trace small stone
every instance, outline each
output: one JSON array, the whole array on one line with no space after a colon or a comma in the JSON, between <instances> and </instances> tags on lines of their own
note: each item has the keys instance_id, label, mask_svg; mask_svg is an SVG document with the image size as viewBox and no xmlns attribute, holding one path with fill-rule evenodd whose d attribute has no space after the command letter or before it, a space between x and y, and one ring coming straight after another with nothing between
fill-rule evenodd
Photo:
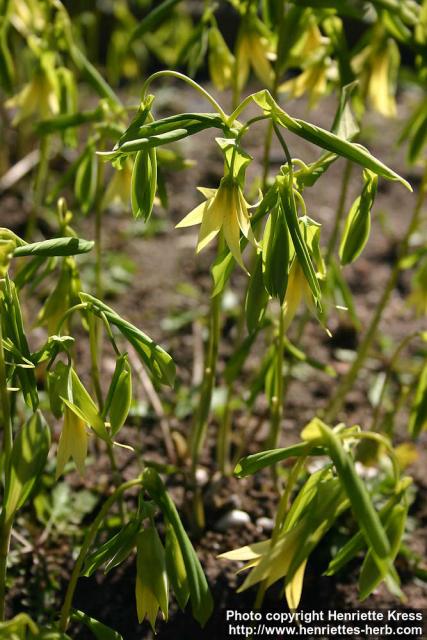
<instances>
[{"instance_id":1,"label":"small stone","mask_svg":"<svg viewBox=\"0 0 427 640\"><path fill-rule=\"evenodd\" d=\"M224 532L231 528L240 528L250 523L250 516L246 512L236 509L234 509L224 514L216 523L215 528L217 531Z\"/></svg>"},{"instance_id":2,"label":"small stone","mask_svg":"<svg viewBox=\"0 0 427 640\"><path fill-rule=\"evenodd\" d=\"M209 476L208 471L204 468L202 467L198 467L196 471L195 476L197 484L197 485L201 486L205 486L208 482L209 480Z\"/></svg>"},{"instance_id":3,"label":"small stone","mask_svg":"<svg viewBox=\"0 0 427 640\"><path fill-rule=\"evenodd\" d=\"M274 527L274 523L273 519L263 516L265 517L259 517L256 521L256 527L266 532L270 532L272 531Z\"/></svg>"}]
</instances>

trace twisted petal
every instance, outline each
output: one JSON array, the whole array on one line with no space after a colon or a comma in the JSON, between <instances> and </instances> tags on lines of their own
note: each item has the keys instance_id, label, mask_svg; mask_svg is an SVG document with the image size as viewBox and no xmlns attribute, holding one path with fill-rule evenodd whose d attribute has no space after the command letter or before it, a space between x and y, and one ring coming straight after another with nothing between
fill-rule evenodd
<instances>
[{"instance_id":1,"label":"twisted petal","mask_svg":"<svg viewBox=\"0 0 427 640\"><path fill-rule=\"evenodd\" d=\"M237 263L246 271L246 267L244 265L240 248L240 229L238 217L236 209L231 210L233 211L228 211L224 217L223 226L224 239Z\"/></svg>"},{"instance_id":2,"label":"twisted petal","mask_svg":"<svg viewBox=\"0 0 427 640\"><path fill-rule=\"evenodd\" d=\"M223 203L224 198L220 194L220 189L218 189L216 197L206 203L200 230L198 243L196 251L198 253L204 249L216 236L219 232L222 226L225 213Z\"/></svg>"},{"instance_id":3,"label":"twisted petal","mask_svg":"<svg viewBox=\"0 0 427 640\"><path fill-rule=\"evenodd\" d=\"M248 205L246 201L240 188L239 187L237 195L237 213L240 230L241 230L243 235L247 238L249 242L255 246L257 245L256 239L253 234L251 225L250 218L248 211Z\"/></svg>"}]
</instances>

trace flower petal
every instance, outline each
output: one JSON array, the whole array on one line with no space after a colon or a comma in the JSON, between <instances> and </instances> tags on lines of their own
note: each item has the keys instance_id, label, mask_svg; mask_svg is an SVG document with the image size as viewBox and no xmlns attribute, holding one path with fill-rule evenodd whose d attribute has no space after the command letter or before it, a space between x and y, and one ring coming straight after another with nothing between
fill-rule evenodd
<instances>
[{"instance_id":1,"label":"flower petal","mask_svg":"<svg viewBox=\"0 0 427 640\"><path fill-rule=\"evenodd\" d=\"M209 202L203 202L196 207L185 216L176 226L176 228L183 228L193 226L201 223L203 219L204 211L205 213L208 203Z\"/></svg>"},{"instance_id":2,"label":"flower petal","mask_svg":"<svg viewBox=\"0 0 427 640\"><path fill-rule=\"evenodd\" d=\"M212 200L210 200L207 204L200 229L198 243L196 251L198 253L204 249L216 236L219 232L223 224L224 213L224 209L222 205L222 198L219 202L217 196Z\"/></svg>"},{"instance_id":3,"label":"flower petal","mask_svg":"<svg viewBox=\"0 0 427 640\"><path fill-rule=\"evenodd\" d=\"M233 256L238 264L247 272L245 265L244 265L240 248L240 228L236 209L232 211L228 211L224 217L223 226L224 238Z\"/></svg>"}]
</instances>

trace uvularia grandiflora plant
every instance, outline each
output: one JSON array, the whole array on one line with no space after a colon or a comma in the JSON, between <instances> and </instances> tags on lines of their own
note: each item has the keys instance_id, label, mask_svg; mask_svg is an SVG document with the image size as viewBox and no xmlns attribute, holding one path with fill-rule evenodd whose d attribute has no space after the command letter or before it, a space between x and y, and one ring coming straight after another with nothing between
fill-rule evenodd
<instances>
[{"instance_id":1,"label":"uvularia grandiflora plant","mask_svg":"<svg viewBox=\"0 0 427 640\"><path fill-rule=\"evenodd\" d=\"M201 2L196 16L183 0L144 3L145 13L125 0L114 3L110 35L103 67L90 47L100 8L72 18L59 0L1 0L0 5L0 71L2 135L15 131L17 151L0 150L5 185L32 173L26 229L18 236L9 228L0 229L0 373L2 504L0 531L0 638L70 638L74 623L84 624L98 638L120 638L109 627L72 607L79 578L103 568L106 574L134 556L136 615L154 628L159 611L167 620L170 590L183 610L189 604L193 617L203 626L212 614L213 600L199 560L167 488L168 475L177 474L192 505L187 517L194 536L204 529L204 495L196 476L211 427L213 391L220 384L226 389L222 413L215 426L216 468L222 476L246 477L270 466L276 489L281 496L270 538L221 554L224 559L245 562L246 575L238 591L257 585L256 607L261 607L267 587L281 580L290 610L299 607L306 567L313 551L347 513L347 537L330 561L326 574L333 575L363 552L358 584L361 603L383 582L397 600L404 598L394 561L400 552L412 494L412 479L403 474L394 441L392 413L409 401L408 435L416 440L427 426L427 373L425 356L417 365L415 393L408 400L400 384L395 405L387 409L399 355L412 340L425 345L426 334L419 331L405 337L390 359L370 425L346 424L345 400L370 355L384 311L404 269L414 269L410 301L420 315L427 310L427 254L422 219L427 182L426 148L427 128L426 78L427 2L368 0L356 8L353 2L301 2L238 0ZM158 416L166 388L177 384L174 357L105 301L109 270L103 251L103 224L112 205L119 205L149 225L160 205L168 211L168 172L186 169L190 163L181 155L179 142L203 132L224 164L215 187L199 186L200 202L175 226L199 230L195 253L216 251L210 266L212 278L202 378L186 442L179 441L162 425L166 455L163 466L138 457L139 476L125 481L116 457L119 446L133 452L122 431L138 393L135 379L144 375ZM20 514L34 505L53 460L55 483L74 468L84 477L92 449L107 453L111 467L109 490L77 544L60 614L27 612L6 620L7 574L12 533ZM310 317L326 332L337 307L361 333L358 349L346 373L333 383L327 407L301 428L299 442L281 448L285 402L294 362L302 361L334 378L335 370L306 353L302 335ZM367 327L361 330L344 267L357 260L368 242L377 189L384 180L407 192L407 226L388 280ZM402 49L413 62L412 76L419 98L401 134L407 144L407 161L423 171L417 189L360 143L366 109L376 109L384 125L397 114L396 93ZM269 407L269 431L263 451L253 453L234 428L233 400L249 356L260 339L266 349L247 394L245 411L250 414L257 396L264 394ZM342 183L336 215L328 239L306 201L307 190L328 190L329 168L341 158ZM223 300L237 269L244 278L234 349L222 375L217 365L226 310ZM157 93L169 84L186 84L206 111L193 113L159 116ZM329 130L294 116L287 100L305 95L311 107L332 93L337 109ZM254 160L245 148L252 132L265 131L261 168L250 182L246 172ZM377 481L366 483L359 472L365 446L378 470ZM93 242L78 237L75 230L81 215L94 219ZM295 135L309 143L317 154L315 161L294 156ZM81 263L93 255L94 275L92 289L81 277ZM90 355L90 371L83 371L75 341L84 342ZM125 92L130 82L141 92L140 104L129 103ZM224 11L236 22L234 38L223 32ZM43 327L43 343L33 350L32 325ZM360 21L360 37L348 39L347 21ZM359 193L348 208L349 183L358 176ZM114 355L115 369L106 375L104 358L107 347ZM50 292L35 316L32 307L49 282ZM270 157L274 144L283 159L277 173ZM212 82L201 84L194 78L205 68ZM67 166L59 177L53 169L57 157ZM161 69L150 75L153 59ZM47 227L50 238L39 238ZM292 461L284 470L278 463Z\"/></svg>"}]
</instances>

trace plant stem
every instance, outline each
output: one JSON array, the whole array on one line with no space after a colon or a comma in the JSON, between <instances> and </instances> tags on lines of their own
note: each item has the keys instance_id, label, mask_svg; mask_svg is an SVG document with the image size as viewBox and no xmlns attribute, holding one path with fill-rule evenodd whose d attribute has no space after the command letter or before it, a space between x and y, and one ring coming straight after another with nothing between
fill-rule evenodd
<instances>
[{"instance_id":1,"label":"plant stem","mask_svg":"<svg viewBox=\"0 0 427 640\"><path fill-rule=\"evenodd\" d=\"M90 353L91 359L91 374L93 386L99 407L99 408L102 413L103 405L103 399L100 380L99 360L98 356L99 352L99 343L98 334L96 323L96 319L92 314L88 314L89 332Z\"/></svg>"},{"instance_id":2,"label":"plant stem","mask_svg":"<svg viewBox=\"0 0 427 640\"><path fill-rule=\"evenodd\" d=\"M142 487L142 479L138 478L124 483L114 491L114 492L105 502L87 533L73 569L68 586L61 611L59 627L61 633L65 633L69 623L73 597L85 558L100 526L114 502L126 491L138 485Z\"/></svg>"},{"instance_id":3,"label":"plant stem","mask_svg":"<svg viewBox=\"0 0 427 640\"><path fill-rule=\"evenodd\" d=\"M276 448L278 445L281 421L283 413L283 389L284 385L283 368L284 339L285 335L284 328L284 312L282 307L280 307L279 315L278 334L276 340L276 362L275 385L275 394L272 399L271 418L271 429L268 441L268 448Z\"/></svg>"},{"instance_id":4,"label":"plant stem","mask_svg":"<svg viewBox=\"0 0 427 640\"><path fill-rule=\"evenodd\" d=\"M148 89L152 82L158 78L168 76L177 78L185 82L193 88L209 102L220 116L223 121L227 123L227 116L219 104L207 91L196 82L184 74L176 71L168 70L162 70L152 74L145 82L142 89L142 96L144 100L147 93Z\"/></svg>"},{"instance_id":5,"label":"plant stem","mask_svg":"<svg viewBox=\"0 0 427 640\"><path fill-rule=\"evenodd\" d=\"M2 516L1 520L0 531L0 622L5 621L5 601L6 591L7 569L7 562L9 551L11 534L13 521L6 522Z\"/></svg>"},{"instance_id":6,"label":"plant stem","mask_svg":"<svg viewBox=\"0 0 427 640\"><path fill-rule=\"evenodd\" d=\"M335 215L334 224L329 240L325 258L326 265L329 265L335 250L340 229L346 208L346 202L350 180L354 164L347 159L343 174L339 199Z\"/></svg>"},{"instance_id":7,"label":"plant stem","mask_svg":"<svg viewBox=\"0 0 427 640\"><path fill-rule=\"evenodd\" d=\"M376 336L378 326L391 295L397 284L401 268L401 261L403 257L407 255L411 236L418 227L425 196L427 191L427 164L426 166L413 213L406 232L401 244L398 255L385 288L376 308L367 330L358 350L357 355L347 373L343 377L338 385L323 414L325 421L330 422L334 421L342 407L347 394L353 386L364 363L368 355L371 346Z\"/></svg>"},{"instance_id":8,"label":"plant stem","mask_svg":"<svg viewBox=\"0 0 427 640\"><path fill-rule=\"evenodd\" d=\"M41 138L40 147L40 153L37 171L34 183L33 205L32 205L29 216L25 233L26 239L31 239L36 227L37 220L37 216L44 199L49 164L50 142L50 135L46 135Z\"/></svg>"},{"instance_id":9,"label":"plant stem","mask_svg":"<svg viewBox=\"0 0 427 640\"><path fill-rule=\"evenodd\" d=\"M190 445L192 461L192 472L195 472L203 443L205 439L210 408L215 379L220 331L220 319L221 301L222 297L220 294L212 298L211 304L210 321L209 340L205 362L204 374L201 391L199 404L191 435Z\"/></svg>"},{"instance_id":10,"label":"plant stem","mask_svg":"<svg viewBox=\"0 0 427 640\"><path fill-rule=\"evenodd\" d=\"M370 430L374 432L378 431L379 421L380 421L381 411L384 401L386 389L390 381L393 371L403 349L415 338L420 336L422 332L415 331L404 338L399 344L393 353L390 359L385 378L383 382L378 402L375 408Z\"/></svg>"},{"instance_id":11,"label":"plant stem","mask_svg":"<svg viewBox=\"0 0 427 640\"><path fill-rule=\"evenodd\" d=\"M194 494L193 503L193 514L195 531L199 532L203 530L205 525L204 509L201 490L196 481L196 472L201 450L205 441L211 404L212 396L215 380L221 324L220 318L222 295L218 293L211 301L209 337L209 341L205 359L205 365L199 403L197 411L190 435L191 471L191 477ZM222 241L219 242L219 252L221 249Z\"/></svg>"},{"instance_id":12,"label":"plant stem","mask_svg":"<svg viewBox=\"0 0 427 640\"><path fill-rule=\"evenodd\" d=\"M217 464L222 475L230 475L231 470L230 465L230 456L231 434L232 416L231 403L233 395L233 384L227 384L227 393L225 401L223 413L219 427L217 442Z\"/></svg>"},{"instance_id":13,"label":"plant stem","mask_svg":"<svg viewBox=\"0 0 427 640\"><path fill-rule=\"evenodd\" d=\"M12 450L13 442L12 422L7 387L7 380L5 360L4 354L2 328L0 318L0 398L3 427L4 484L4 490L6 491L10 481L10 459ZM6 591L7 563L13 519L11 518L6 523L5 516L4 506L2 512L0 519L0 621L3 621L5 617L5 599Z\"/></svg>"}]
</instances>

